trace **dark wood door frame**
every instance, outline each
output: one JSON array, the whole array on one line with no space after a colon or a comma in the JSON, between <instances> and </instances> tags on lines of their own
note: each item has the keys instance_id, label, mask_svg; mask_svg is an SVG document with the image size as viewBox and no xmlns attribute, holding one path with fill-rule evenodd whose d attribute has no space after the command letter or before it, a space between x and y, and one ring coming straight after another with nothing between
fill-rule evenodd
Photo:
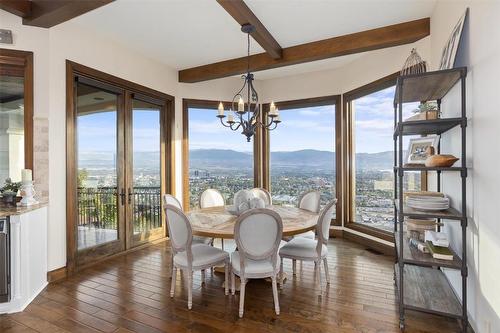
<instances>
[{"instance_id":1,"label":"dark wood door frame","mask_svg":"<svg viewBox=\"0 0 500 333\"><path fill-rule=\"evenodd\" d=\"M162 193L175 193L175 151L173 145L175 126L175 101L174 97L129 81L85 66L66 59L66 156L66 180L67 184L66 209L67 258L66 269L69 276L76 271L84 268L89 265L77 265L77 233L76 229L77 211L77 199L76 195L77 187L76 181L77 177L76 151L76 130L75 121L76 117L75 98L75 78L79 76L92 79L107 85L111 85L123 90L125 94L139 94L143 96L148 96L153 99L163 101L166 112L162 120L165 131L161 133L162 139L161 145L163 172ZM108 258L104 255L91 264ZM127 110L125 104L123 110Z\"/></svg>"},{"instance_id":2,"label":"dark wood door frame","mask_svg":"<svg viewBox=\"0 0 500 333\"><path fill-rule=\"evenodd\" d=\"M344 148L343 153L345 176L343 180L344 195L346 199L343 204L344 218L344 227L348 229L355 230L368 235L394 243L394 237L393 233L373 227L361 224L354 221L353 200L355 200L355 190L352 185L352 181L355 176L355 171L352 166L352 160L354 156L352 128L354 126L353 121L353 116L351 106L351 102L356 99L390 87L396 85L396 80L400 73L396 72L382 78L350 91L343 94L343 112L342 119L343 135L342 139ZM427 188L427 172L421 172L421 182L423 191Z\"/></svg>"},{"instance_id":3,"label":"dark wood door frame","mask_svg":"<svg viewBox=\"0 0 500 333\"><path fill-rule=\"evenodd\" d=\"M7 49L0 48L0 74L10 75L23 76L24 80L24 147L25 159L24 163L26 169L32 169L34 174L37 170L33 170L34 166L33 143L33 128L34 106L33 65L33 52Z\"/></svg>"},{"instance_id":4,"label":"dark wood door frame","mask_svg":"<svg viewBox=\"0 0 500 333\"><path fill-rule=\"evenodd\" d=\"M335 144L336 190L336 195L338 199L336 210L336 219L331 221L333 226L342 226L343 207L342 203L343 199L342 190L342 176L343 172L342 161L342 148L341 139L342 131L341 122L342 110L341 95L331 95L327 96L285 101L275 102L276 107L281 111L286 110L320 106L331 105L335 105ZM264 130L261 135L262 147L262 161L261 166L263 175L262 178L262 185L265 189L270 190L270 130ZM264 117L267 117L270 104L268 103L262 105Z\"/></svg>"},{"instance_id":5,"label":"dark wood door frame","mask_svg":"<svg viewBox=\"0 0 500 333\"><path fill-rule=\"evenodd\" d=\"M182 146L182 169L183 191L183 206L186 211L190 209L189 180L189 109L194 108L207 109L208 112L214 110L216 111L220 102L221 102L226 106L231 104L231 102L225 101L206 100L198 99L183 99L183 108L182 119L183 127ZM256 134L254 137L254 151L253 155L254 165L254 187L261 187L261 171L260 167L261 157L261 151L260 132L258 129ZM214 111L214 119L216 115Z\"/></svg>"}]
</instances>

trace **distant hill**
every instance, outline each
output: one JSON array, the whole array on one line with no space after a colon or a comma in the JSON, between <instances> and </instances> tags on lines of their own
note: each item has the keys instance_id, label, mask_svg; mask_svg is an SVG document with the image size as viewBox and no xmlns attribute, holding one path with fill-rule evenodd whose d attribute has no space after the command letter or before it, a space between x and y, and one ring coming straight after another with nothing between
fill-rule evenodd
<instances>
[{"instance_id":1,"label":"distant hill","mask_svg":"<svg viewBox=\"0 0 500 333\"><path fill-rule=\"evenodd\" d=\"M253 157L251 153L240 152L232 150L216 149L196 149L190 151L189 158L189 162L192 167L201 169L206 168L228 169L235 168L247 168L252 167ZM317 150L307 149L307 150L271 152L271 161L272 165L277 167L298 168L335 169L335 153ZM356 154L356 167L361 169L370 170L392 169L393 157L393 153L389 151L377 153L360 153ZM115 156L108 152L80 152L79 167L88 168L105 168L114 166ZM158 152L138 152L134 154L134 166L139 168L150 167L155 164L159 163Z\"/></svg>"},{"instance_id":2,"label":"distant hill","mask_svg":"<svg viewBox=\"0 0 500 333\"><path fill-rule=\"evenodd\" d=\"M308 149L307 150L271 152L271 162L274 166L289 167L298 167L321 168L330 169L335 168L335 153L333 152ZM247 166L252 163L252 157L251 153L245 153L232 150L206 149L196 149L190 151L189 161L191 166L195 168L217 167L224 166L242 167ZM377 153L362 153L356 154L356 162L358 167L362 169L391 169L393 161L393 153L389 151Z\"/></svg>"}]
</instances>

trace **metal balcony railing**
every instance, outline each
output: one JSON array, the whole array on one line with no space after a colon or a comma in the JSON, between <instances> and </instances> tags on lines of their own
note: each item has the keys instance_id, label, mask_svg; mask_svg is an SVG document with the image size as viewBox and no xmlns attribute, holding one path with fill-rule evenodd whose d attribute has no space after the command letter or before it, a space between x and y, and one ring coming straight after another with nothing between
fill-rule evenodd
<instances>
[{"instance_id":1,"label":"metal balcony railing","mask_svg":"<svg viewBox=\"0 0 500 333\"><path fill-rule=\"evenodd\" d=\"M102 229L111 229L116 230L118 226L118 216L117 205L119 201L119 195L116 187L106 187L88 188L80 187L77 192L78 196L78 227L84 227ZM134 233L141 232L161 227L162 226L161 215L161 192L160 187L135 187L132 196L131 201L133 205L133 217Z\"/></svg>"}]
</instances>

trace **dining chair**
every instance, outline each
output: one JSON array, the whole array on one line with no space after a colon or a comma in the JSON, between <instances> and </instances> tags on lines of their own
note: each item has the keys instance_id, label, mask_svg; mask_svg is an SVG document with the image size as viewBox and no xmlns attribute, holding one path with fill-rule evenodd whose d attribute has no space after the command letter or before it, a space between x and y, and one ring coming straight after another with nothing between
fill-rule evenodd
<instances>
[{"instance_id":1,"label":"dining chair","mask_svg":"<svg viewBox=\"0 0 500 333\"><path fill-rule=\"evenodd\" d=\"M299 198L297 207L303 209L316 213L318 213L320 209L320 192L315 190L305 191ZM315 240L315 235L314 231L310 231L294 236L296 237L303 237Z\"/></svg>"},{"instance_id":2,"label":"dining chair","mask_svg":"<svg viewBox=\"0 0 500 333\"><path fill-rule=\"evenodd\" d=\"M175 197L170 194L164 194L163 197L163 202L164 206L171 205L172 205L181 210L183 210L181 202ZM214 240L215 239L206 237L198 236L193 236L193 240L192 243L195 244L204 244L213 246L213 242ZM171 257L171 267L173 267L173 252L172 250ZM204 271L203 274L204 276Z\"/></svg>"},{"instance_id":3,"label":"dining chair","mask_svg":"<svg viewBox=\"0 0 500 333\"><path fill-rule=\"evenodd\" d=\"M337 199L334 199L327 204L322 210L317 222L316 231L318 236L317 240L301 237L294 238L281 247L279 251L280 261L280 275L283 274L283 260L284 258L303 261L312 261L315 263L316 283L316 288L320 296L322 292L321 277L321 262L323 260L327 284L328 282L329 285L330 281L327 258L328 251L327 246L329 235L330 224ZM297 274L294 266L293 271L293 275Z\"/></svg>"},{"instance_id":4,"label":"dining chair","mask_svg":"<svg viewBox=\"0 0 500 333\"><path fill-rule=\"evenodd\" d=\"M177 269L184 271L188 281L188 309L192 309L193 271L199 270L203 272L205 269L220 265L225 265L225 294L228 295L228 278L230 266L230 258L227 252L211 246L203 244L193 244L192 228L188 218L180 209L173 205L166 205L165 208L167 224L174 256L172 271L172 276L170 297L174 297L176 281ZM202 284L204 284L204 274L202 274Z\"/></svg>"},{"instance_id":5,"label":"dining chair","mask_svg":"<svg viewBox=\"0 0 500 333\"><path fill-rule=\"evenodd\" d=\"M283 230L283 226L281 218L277 213L271 210L263 208L259 208L250 210L240 215L236 221L234 229L234 235L237 246L237 250L231 254L231 291L234 296L235 292L235 275L239 276L241 281L240 290L239 317L243 317L246 285L248 279L259 279L271 277L272 283L273 295L276 315L279 315L280 311L278 296L277 279L278 281L279 265L278 248L281 241Z\"/></svg>"},{"instance_id":6,"label":"dining chair","mask_svg":"<svg viewBox=\"0 0 500 333\"><path fill-rule=\"evenodd\" d=\"M207 189L201 193L199 200L199 207L203 209L203 208L218 207L223 206L225 205L225 201L223 196L222 195L218 190L214 189Z\"/></svg>"},{"instance_id":7,"label":"dining chair","mask_svg":"<svg viewBox=\"0 0 500 333\"><path fill-rule=\"evenodd\" d=\"M272 198L270 194L266 189L262 188L254 188L251 190L254 195L255 196L262 199L265 203L267 207L268 206L272 205Z\"/></svg>"}]
</instances>

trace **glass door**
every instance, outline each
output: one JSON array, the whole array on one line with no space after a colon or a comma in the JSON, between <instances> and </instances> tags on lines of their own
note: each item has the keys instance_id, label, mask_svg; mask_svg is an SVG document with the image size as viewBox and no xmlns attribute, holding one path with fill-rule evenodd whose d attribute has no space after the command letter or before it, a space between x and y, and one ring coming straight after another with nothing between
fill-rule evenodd
<instances>
[{"instance_id":1,"label":"glass door","mask_svg":"<svg viewBox=\"0 0 500 333\"><path fill-rule=\"evenodd\" d=\"M77 265L83 265L105 255L117 253L125 249L125 221L124 216L125 208L124 175L124 118L123 107L124 95L120 90L113 87L105 87L99 83L94 85L83 78L79 78L76 83L76 132L77 196Z\"/></svg>"},{"instance_id":2,"label":"glass door","mask_svg":"<svg viewBox=\"0 0 500 333\"><path fill-rule=\"evenodd\" d=\"M135 246L165 236L165 226L163 217L161 193L164 193L163 188L164 181L162 176L164 172L162 157L162 122L163 107L160 101L156 101L148 97L132 93L131 106L127 120L127 167L129 171L127 175L127 218L129 222L130 246Z\"/></svg>"}]
</instances>

